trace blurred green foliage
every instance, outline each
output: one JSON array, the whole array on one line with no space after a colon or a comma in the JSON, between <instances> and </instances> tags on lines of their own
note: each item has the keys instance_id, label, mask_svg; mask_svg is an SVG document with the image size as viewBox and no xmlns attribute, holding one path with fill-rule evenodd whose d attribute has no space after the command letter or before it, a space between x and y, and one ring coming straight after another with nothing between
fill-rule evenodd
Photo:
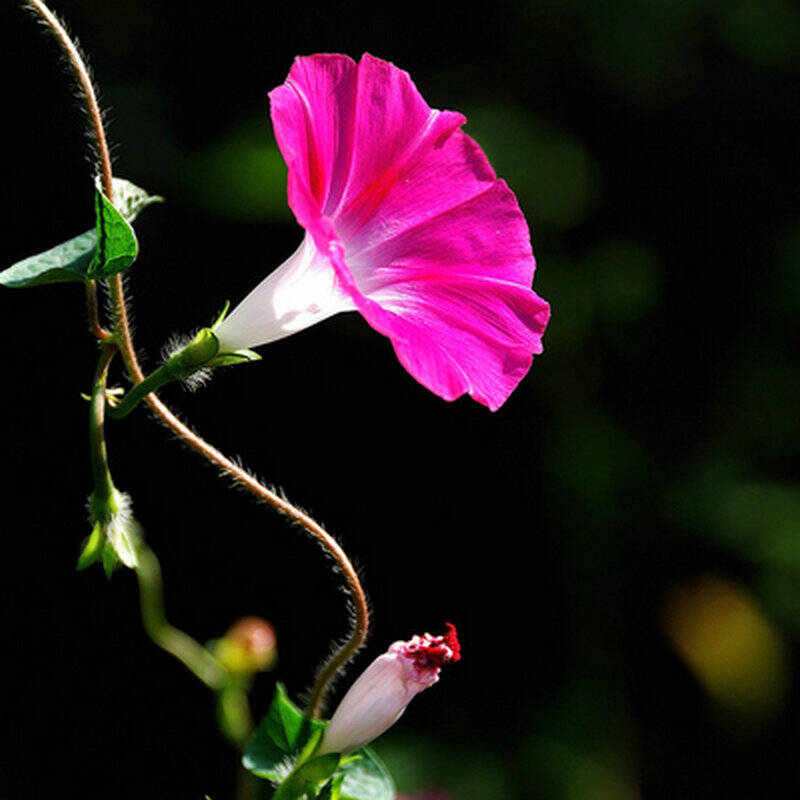
<instances>
[{"instance_id":1,"label":"blurred green foliage","mask_svg":"<svg viewBox=\"0 0 800 800\"><path fill-rule=\"evenodd\" d=\"M244 123L192 154L188 160L187 185L193 199L207 213L225 220L258 221L275 220L283 223L291 218L286 199L286 167L264 117Z\"/></svg>"}]
</instances>

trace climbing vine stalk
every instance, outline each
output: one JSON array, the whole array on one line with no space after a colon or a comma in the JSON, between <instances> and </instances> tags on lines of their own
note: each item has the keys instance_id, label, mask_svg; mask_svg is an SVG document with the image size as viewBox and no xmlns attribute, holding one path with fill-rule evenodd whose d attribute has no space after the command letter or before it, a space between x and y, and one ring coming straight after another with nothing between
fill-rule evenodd
<instances>
[{"instance_id":1,"label":"climbing vine stalk","mask_svg":"<svg viewBox=\"0 0 800 800\"><path fill-rule=\"evenodd\" d=\"M352 604L352 625L349 635L318 670L307 710L313 718L321 714L331 682L361 647L367 637L369 626L369 611L365 593L352 563L336 540L310 516L265 486L187 426L153 392L145 399L156 417L191 448L256 497L288 517L308 532L334 560L346 583ZM111 159L99 104L89 71L78 48L54 13L40 0L28 0L28 5L37 12L56 37L75 73L90 121L103 193L113 201L113 177ZM96 288L92 280L87 283L87 301L90 329L100 342L108 344L112 339L118 349L127 372L135 386L145 380L135 348L128 316L127 300L122 276L116 273L109 281L114 333L110 334L100 325ZM210 686L215 683L214 669L209 663L202 667L192 666L178 653L191 651L192 647L168 625L152 599L160 596L160 571L153 552L144 548L142 552L144 568L137 571L143 592L142 610L148 632L155 641L177 656Z\"/></svg>"}]
</instances>

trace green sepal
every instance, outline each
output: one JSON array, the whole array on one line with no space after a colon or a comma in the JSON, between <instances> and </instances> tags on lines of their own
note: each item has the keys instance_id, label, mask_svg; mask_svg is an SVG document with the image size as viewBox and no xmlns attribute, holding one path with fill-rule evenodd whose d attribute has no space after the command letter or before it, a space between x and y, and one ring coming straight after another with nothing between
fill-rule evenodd
<instances>
[{"instance_id":1,"label":"green sepal","mask_svg":"<svg viewBox=\"0 0 800 800\"><path fill-rule=\"evenodd\" d=\"M48 250L20 261L0 272L0 284L13 289L64 282L81 282L91 279L108 277L130 266L138 252L138 244L130 224L142 209L155 202L160 202L164 199L150 194L126 180L115 178L113 182L115 200L114 205L104 196L98 184L95 194L95 228Z\"/></svg>"},{"instance_id":2,"label":"green sepal","mask_svg":"<svg viewBox=\"0 0 800 800\"><path fill-rule=\"evenodd\" d=\"M210 328L202 328L189 343L176 352L165 362L164 366L167 373L172 379L181 380L187 378L199 369L208 366L217 355L219 350L219 341Z\"/></svg>"},{"instance_id":3,"label":"green sepal","mask_svg":"<svg viewBox=\"0 0 800 800\"><path fill-rule=\"evenodd\" d=\"M206 365L213 368L238 364L248 362L261 361L261 356L257 353L248 349L241 349L241 350L219 353ZM230 306L230 302L226 301L225 305L218 317L212 325L209 330L213 334L226 318Z\"/></svg>"},{"instance_id":4,"label":"green sepal","mask_svg":"<svg viewBox=\"0 0 800 800\"><path fill-rule=\"evenodd\" d=\"M219 342L212 328L203 328L194 337L191 342L172 355L166 362L164 366L167 373L172 380L181 380L189 377L199 369L220 367L261 360L261 356L253 351L246 349L229 352L219 352Z\"/></svg>"},{"instance_id":5,"label":"green sepal","mask_svg":"<svg viewBox=\"0 0 800 800\"><path fill-rule=\"evenodd\" d=\"M249 362L261 361L261 356L257 353L248 349L243 349L232 352L221 353L214 357L206 366L213 368L228 366Z\"/></svg>"},{"instance_id":6,"label":"green sepal","mask_svg":"<svg viewBox=\"0 0 800 800\"><path fill-rule=\"evenodd\" d=\"M306 791L307 787L294 782L295 775L302 775L305 782L310 782L310 775L324 773L324 766L336 761L336 765L322 788L314 788L316 800L394 800L396 791L390 774L378 756L367 746L343 758L339 753L313 758L328 722L307 719L288 697L284 686L278 683L269 710L245 748L243 765L256 775L277 783L285 778L284 784L293 781L289 786L280 785L278 792L281 800L291 797L294 791ZM330 760L318 763L319 771L306 773L306 767L329 756ZM294 771L286 778L286 768L295 764Z\"/></svg>"},{"instance_id":7,"label":"green sepal","mask_svg":"<svg viewBox=\"0 0 800 800\"><path fill-rule=\"evenodd\" d=\"M224 306L222 310L217 318L211 327L212 332L218 328L222 323L226 317L230 307L230 301L226 301Z\"/></svg>"},{"instance_id":8,"label":"green sepal","mask_svg":"<svg viewBox=\"0 0 800 800\"><path fill-rule=\"evenodd\" d=\"M103 529L99 522L94 525L90 535L85 541L76 565L76 570L83 570L96 563L101 559L105 543L105 537Z\"/></svg>"},{"instance_id":9,"label":"green sepal","mask_svg":"<svg viewBox=\"0 0 800 800\"><path fill-rule=\"evenodd\" d=\"M114 571L119 561L118 557L113 547L105 540L102 552L102 561L105 574L107 579L111 580Z\"/></svg>"}]
</instances>

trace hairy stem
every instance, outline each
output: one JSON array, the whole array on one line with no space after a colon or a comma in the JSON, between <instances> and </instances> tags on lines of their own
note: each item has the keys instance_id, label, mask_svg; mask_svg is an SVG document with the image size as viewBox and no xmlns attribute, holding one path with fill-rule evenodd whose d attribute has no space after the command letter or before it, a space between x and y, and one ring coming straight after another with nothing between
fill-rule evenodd
<instances>
[{"instance_id":1,"label":"hairy stem","mask_svg":"<svg viewBox=\"0 0 800 800\"><path fill-rule=\"evenodd\" d=\"M238 484L304 528L324 549L335 561L347 585L353 608L353 624L348 637L322 665L310 694L307 710L310 716L315 717L321 715L330 683L362 646L367 637L369 626L369 611L367 599L355 569L343 550L333 537L314 519L265 486L185 425L155 394L149 394L147 401L159 420L202 456L222 470Z\"/></svg>"},{"instance_id":2,"label":"hairy stem","mask_svg":"<svg viewBox=\"0 0 800 800\"><path fill-rule=\"evenodd\" d=\"M86 285L87 315L88 319L89 329L93 336L101 343L107 342L113 338L113 335L102 326L99 315L97 289L97 283L93 280L87 280Z\"/></svg>"},{"instance_id":3,"label":"hairy stem","mask_svg":"<svg viewBox=\"0 0 800 800\"><path fill-rule=\"evenodd\" d=\"M142 621L146 632L155 644L177 658L194 674L211 689L220 690L225 684L226 672L217 662L208 650L187 634L168 623L165 614L163 602L163 585L160 564L154 552L142 542L137 549L138 561L136 572L139 584Z\"/></svg>"},{"instance_id":4,"label":"hairy stem","mask_svg":"<svg viewBox=\"0 0 800 800\"><path fill-rule=\"evenodd\" d=\"M147 395L147 402L159 420L198 453L221 469L238 484L291 519L309 532L335 561L346 582L353 606L354 616L352 628L346 640L321 666L311 692L308 713L315 717L321 713L331 681L349 661L365 641L369 624L368 604L357 574L349 559L334 538L312 518L265 486L186 426L153 392ZM77 47L53 12L40 0L28 0L29 5L38 13L55 35L75 71L85 101L95 140L103 191L113 201L113 186L111 160L96 94L90 75ZM137 358L130 327L123 279L118 273L109 280L114 322L114 337L129 375L136 385L146 379ZM90 311L90 321L96 334L103 329L93 323L97 316ZM150 620L158 620L156 606L148 605L148 610L157 615ZM148 576L160 582L160 571ZM164 631L164 626L156 624L156 630Z\"/></svg>"},{"instance_id":5,"label":"hairy stem","mask_svg":"<svg viewBox=\"0 0 800 800\"><path fill-rule=\"evenodd\" d=\"M53 33L72 67L79 85L91 126L98 160L98 170L100 174L104 192L109 199L113 201L113 189L111 159L96 93L89 70L78 48L56 15L40 0L27 0L27 4L34 10Z\"/></svg>"},{"instance_id":6,"label":"hairy stem","mask_svg":"<svg viewBox=\"0 0 800 800\"><path fill-rule=\"evenodd\" d=\"M55 36L75 75L90 123L97 161L97 168L100 175L104 192L109 199L113 201L113 187L111 158L96 92L89 70L78 48L57 16L40 0L27 0L27 5L35 11ZM87 305L90 330L97 339L102 342L111 338L111 334L102 327L99 318L96 285L95 281L87 281L86 287Z\"/></svg>"}]
</instances>

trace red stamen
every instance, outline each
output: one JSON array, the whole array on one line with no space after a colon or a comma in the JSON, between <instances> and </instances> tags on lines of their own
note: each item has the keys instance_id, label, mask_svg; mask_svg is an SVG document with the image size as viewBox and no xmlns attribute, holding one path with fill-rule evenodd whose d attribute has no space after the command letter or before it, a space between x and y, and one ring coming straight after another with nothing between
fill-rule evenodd
<instances>
[{"instance_id":1,"label":"red stamen","mask_svg":"<svg viewBox=\"0 0 800 800\"><path fill-rule=\"evenodd\" d=\"M406 643L404 648L406 655L412 658L418 668L434 667L439 668L446 664L458 661L461 657L460 648L455 627L451 623L446 623L447 632L440 636L434 636L427 634L416 636L410 641Z\"/></svg>"},{"instance_id":2,"label":"red stamen","mask_svg":"<svg viewBox=\"0 0 800 800\"><path fill-rule=\"evenodd\" d=\"M455 626L450 623L446 623L447 632L444 637L445 644L449 647L452 652L452 662L454 663L460 660L461 656L461 651L460 644L457 637L457 632Z\"/></svg>"}]
</instances>

